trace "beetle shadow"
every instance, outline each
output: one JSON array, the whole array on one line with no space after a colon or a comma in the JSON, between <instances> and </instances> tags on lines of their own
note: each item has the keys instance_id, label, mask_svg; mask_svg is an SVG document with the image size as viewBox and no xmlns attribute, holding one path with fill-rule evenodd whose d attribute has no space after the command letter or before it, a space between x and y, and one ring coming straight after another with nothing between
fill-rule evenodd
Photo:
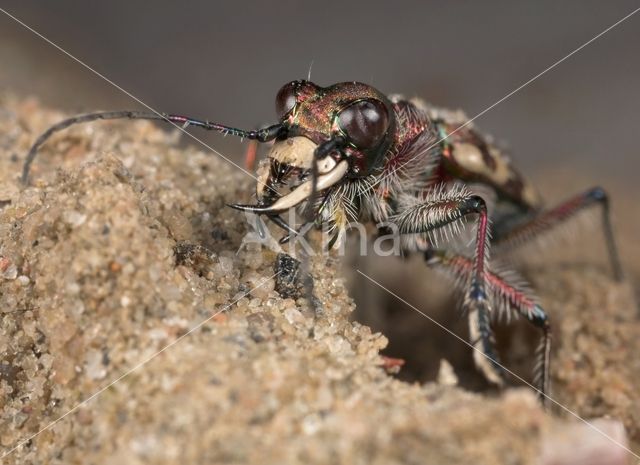
<instances>
[{"instance_id":1,"label":"beetle shadow","mask_svg":"<svg viewBox=\"0 0 640 465\"><path fill-rule=\"evenodd\" d=\"M463 342L469 340L467 319L461 308L462 294L452 288L451 281L441 274L427 268L421 256L416 255L404 259L396 257L351 257L345 261L345 270L351 295L357 306L353 319L370 327L373 331L382 333L389 341L388 346L381 353L386 356L401 359L405 362L395 376L403 381L424 383L436 381L443 358L452 366L460 387L473 392L493 392L497 390L474 368L472 348ZM526 381L531 382L536 346L540 336L526 321L499 322L495 324L496 345L502 364ZM378 287L355 271L362 271L429 317L427 318L389 293ZM516 386L524 384L507 374L507 386ZM441 328L447 328L463 341Z\"/></svg>"}]
</instances>

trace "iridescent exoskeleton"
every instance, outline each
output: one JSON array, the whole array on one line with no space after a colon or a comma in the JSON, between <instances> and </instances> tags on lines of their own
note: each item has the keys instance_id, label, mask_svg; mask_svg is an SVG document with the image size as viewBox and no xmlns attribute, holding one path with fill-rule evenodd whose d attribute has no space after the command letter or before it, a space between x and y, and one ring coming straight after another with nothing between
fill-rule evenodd
<instances>
[{"instance_id":1,"label":"iridescent exoskeleton","mask_svg":"<svg viewBox=\"0 0 640 465\"><path fill-rule=\"evenodd\" d=\"M601 205L604 232L614 275L619 279L622 274L610 223L608 197L601 188L593 188L552 209L544 209L534 187L512 165L508 157L486 136L478 132L463 113L441 109L397 96L388 97L366 84L349 81L322 88L306 80L289 82L276 95L277 124L255 131L247 131L184 116L130 111L93 113L65 120L49 129L34 144L25 162L23 181L27 181L30 166L38 149L53 133L76 123L121 118L161 120L183 126L196 126L261 142L272 143L266 158L260 162L257 172L256 203L250 205L234 204L233 208L263 215L288 232L282 240L289 240L299 232L280 216L289 209L298 208L311 224L327 228L336 240L343 237L351 221L372 222L382 230L392 224L403 238L405 250L424 254L427 265L448 271L462 290L476 366L491 383L504 385L504 376L493 344L492 323L499 315L522 316L542 331L541 344L537 355L536 386L544 400L549 387L550 327L547 315L527 285L513 273L491 265L489 261L489 248L517 245L550 229L591 205ZM455 236L466 221L475 224L473 249L469 254L440 244L439 233L444 230ZM491 193L491 209L484 195L479 195L477 186Z\"/></svg>"}]
</instances>

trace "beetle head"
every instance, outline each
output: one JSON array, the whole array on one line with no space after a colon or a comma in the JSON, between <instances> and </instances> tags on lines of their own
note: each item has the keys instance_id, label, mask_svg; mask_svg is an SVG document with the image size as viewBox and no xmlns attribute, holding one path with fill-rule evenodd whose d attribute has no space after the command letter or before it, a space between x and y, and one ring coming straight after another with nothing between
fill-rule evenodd
<instances>
[{"instance_id":1,"label":"beetle head","mask_svg":"<svg viewBox=\"0 0 640 465\"><path fill-rule=\"evenodd\" d=\"M257 188L258 204L254 206L231 205L235 208L260 213L272 214L284 211L305 201L313 194L314 187L312 181L313 163L316 163L316 190L320 192L337 184L346 178L366 175L381 169L385 156L394 138L396 125L394 112L388 98L372 87L358 82L345 82L322 88L308 81L301 80L288 83L281 88L276 97L276 110L280 123L280 130L266 161L262 163L258 171L258 184Z\"/></svg>"}]
</instances>

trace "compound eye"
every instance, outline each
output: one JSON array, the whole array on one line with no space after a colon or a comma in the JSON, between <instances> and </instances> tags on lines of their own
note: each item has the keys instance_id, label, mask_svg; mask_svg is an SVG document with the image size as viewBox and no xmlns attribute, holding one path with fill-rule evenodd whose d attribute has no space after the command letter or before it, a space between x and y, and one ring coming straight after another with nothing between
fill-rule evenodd
<instances>
[{"instance_id":1,"label":"compound eye","mask_svg":"<svg viewBox=\"0 0 640 465\"><path fill-rule=\"evenodd\" d=\"M366 149L375 147L383 138L389 127L389 116L386 107L381 101L375 100L362 100L354 103L342 110L338 116L338 125L347 136L353 144L360 148Z\"/></svg>"},{"instance_id":2,"label":"compound eye","mask_svg":"<svg viewBox=\"0 0 640 465\"><path fill-rule=\"evenodd\" d=\"M276 112L278 117L282 118L294 108L296 104L296 92L297 84L295 81L287 84L282 87L278 92L276 98Z\"/></svg>"}]
</instances>

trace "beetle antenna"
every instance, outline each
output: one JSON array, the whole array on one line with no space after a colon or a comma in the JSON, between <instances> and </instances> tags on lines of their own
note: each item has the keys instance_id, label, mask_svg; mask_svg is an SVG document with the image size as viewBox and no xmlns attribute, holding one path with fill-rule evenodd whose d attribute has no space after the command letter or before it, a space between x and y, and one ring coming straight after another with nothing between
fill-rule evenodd
<instances>
[{"instance_id":1,"label":"beetle antenna","mask_svg":"<svg viewBox=\"0 0 640 465\"><path fill-rule=\"evenodd\" d=\"M30 168L37 154L38 150L52 135L73 125L99 120L132 119L157 120L162 121L185 128L189 126L195 126L206 130L210 130L260 142L265 142L275 139L281 132L284 127L280 124L276 124L263 129L248 131L207 121L179 115L133 111L112 111L110 112L99 112L76 116L62 121L52 126L39 136L31 148L24 162L21 180L23 184L27 185Z\"/></svg>"}]
</instances>

